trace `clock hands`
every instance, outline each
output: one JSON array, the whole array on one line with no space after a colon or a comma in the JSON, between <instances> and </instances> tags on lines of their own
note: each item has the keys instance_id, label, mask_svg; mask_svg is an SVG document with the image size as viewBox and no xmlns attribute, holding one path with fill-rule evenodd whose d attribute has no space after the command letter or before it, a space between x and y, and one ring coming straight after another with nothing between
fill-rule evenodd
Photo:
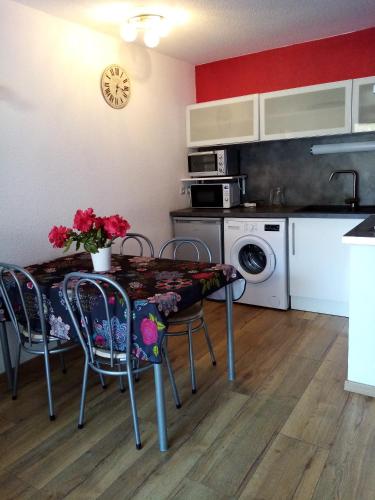
<instances>
[{"instance_id":1,"label":"clock hands","mask_svg":"<svg viewBox=\"0 0 375 500\"><path fill-rule=\"evenodd\" d=\"M117 83L116 86L116 95L119 89L120 90L124 93L125 91L126 93L127 87L121 88Z\"/></svg>"}]
</instances>

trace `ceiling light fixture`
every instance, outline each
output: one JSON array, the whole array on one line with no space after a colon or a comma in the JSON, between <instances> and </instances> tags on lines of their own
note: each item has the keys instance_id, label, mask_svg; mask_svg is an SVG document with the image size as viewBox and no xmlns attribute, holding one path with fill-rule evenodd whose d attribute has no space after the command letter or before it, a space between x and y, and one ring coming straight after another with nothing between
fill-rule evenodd
<instances>
[{"instance_id":1,"label":"ceiling light fixture","mask_svg":"<svg viewBox=\"0 0 375 500\"><path fill-rule=\"evenodd\" d=\"M139 31L143 31L143 39L146 46L150 48L156 47L159 43L161 37L167 36L170 30L170 23L164 16L156 14L141 14L129 18L121 28L121 37L127 42L132 42L136 40Z\"/></svg>"}]
</instances>

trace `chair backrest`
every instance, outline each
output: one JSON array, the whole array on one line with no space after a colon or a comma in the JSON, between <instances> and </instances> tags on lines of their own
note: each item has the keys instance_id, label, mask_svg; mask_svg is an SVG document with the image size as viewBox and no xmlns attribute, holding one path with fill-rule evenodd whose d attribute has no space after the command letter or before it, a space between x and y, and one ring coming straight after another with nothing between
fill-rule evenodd
<instances>
[{"instance_id":1,"label":"chair backrest","mask_svg":"<svg viewBox=\"0 0 375 500\"><path fill-rule=\"evenodd\" d=\"M124 246L126 242L130 240L134 240L138 243L139 247L139 252L140 250L139 256L143 256L144 246L145 242L148 246L151 258L152 257L154 257L154 248L152 243L149 238L139 233L127 233L126 237L123 240L121 244L120 250L120 254L124 256Z\"/></svg>"},{"instance_id":2,"label":"chair backrest","mask_svg":"<svg viewBox=\"0 0 375 500\"><path fill-rule=\"evenodd\" d=\"M197 238L176 237L169 240L163 244L160 250L159 254L159 258L163 257L166 250L173 247L173 259L177 261L177 256L178 250L185 246L188 246L194 250L196 257L196 261L200 261L201 251L204 250L208 258L207 262L212 262L212 257L211 252L207 244L203 241Z\"/></svg>"},{"instance_id":3,"label":"chair backrest","mask_svg":"<svg viewBox=\"0 0 375 500\"><path fill-rule=\"evenodd\" d=\"M73 272L66 275L63 284L63 296L73 324L86 356L89 364L95 369L95 349L101 348L108 351L108 360L111 368L115 363L115 352L124 350L130 358L132 341L131 328L131 307L129 298L124 289L115 280L99 274ZM114 312L118 313L121 307L121 313L124 323L119 322ZM132 363L127 363L129 371ZM100 311L100 322L98 318L98 311ZM92 313L95 307L95 315ZM121 341L122 347L118 346Z\"/></svg>"},{"instance_id":4,"label":"chair backrest","mask_svg":"<svg viewBox=\"0 0 375 500\"><path fill-rule=\"evenodd\" d=\"M25 269L14 264L0 263L0 292L19 341L25 347L32 348L33 344L40 344L40 340L36 342L35 337L32 333L35 329L41 334L45 342L47 338L46 324L43 305L43 298L38 284L34 277Z\"/></svg>"}]
</instances>

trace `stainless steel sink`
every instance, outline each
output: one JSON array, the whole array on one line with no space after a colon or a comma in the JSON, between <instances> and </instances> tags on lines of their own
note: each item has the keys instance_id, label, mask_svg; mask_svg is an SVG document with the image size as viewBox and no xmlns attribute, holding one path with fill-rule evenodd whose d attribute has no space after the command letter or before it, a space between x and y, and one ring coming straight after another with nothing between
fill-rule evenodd
<instances>
[{"instance_id":1,"label":"stainless steel sink","mask_svg":"<svg viewBox=\"0 0 375 500\"><path fill-rule=\"evenodd\" d=\"M375 206L358 206L353 208L349 205L310 205L296 210L296 212L300 212L323 213L356 213L371 214L375 214Z\"/></svg>"}]
</instances>

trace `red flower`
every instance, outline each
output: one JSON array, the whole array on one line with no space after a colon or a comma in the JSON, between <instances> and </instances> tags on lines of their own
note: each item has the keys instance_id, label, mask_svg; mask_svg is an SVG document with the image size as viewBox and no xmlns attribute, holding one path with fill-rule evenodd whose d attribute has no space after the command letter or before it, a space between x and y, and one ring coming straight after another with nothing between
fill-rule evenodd
<instances>
[{"instance_id":1,"label":"red flower","mask_svg":"<svg viewBox=\"0 0 375 500\"><path fill-rule=\"evenodd\" d=\"M48 236L50 243L56 248L62 248L69 237L69 232L72 231L68 228L64 226L53 226L53 227Z\"/></svg>"},{"instance_id":2,"label":"red flower","mask_svg":"<svg viewBox=\"0 0 375 500\"><path fill-rule=\"evenodd\" d=\"M96 217L95 220L95 226L98 230L100 227L104 227L104 225L106 217Z\"/></svg>"},{"instance_id":3,"label":"red flower","mask_svg":"<svg viewBox=\"0 0 375 500\"><path fill-rule=\"evenodd\" d=\"M104 229L108 234L110 238L125 237L126 233L130 227L129 223L122 217L116 214L105 218L104 223Z\"/></svg>"},{"instance_id":4,"label":"red flower","mask_svg":"<svg viewBox=\"0 0 375 500\"><path fill-rule=\"evenodd\" d=\"M93 226L95 221L96 217L92 208L88 208L87 210L77 210L77 211L74 218L74 223L73 227L78 230L82 232L86 232L92 229Z\"/></svg>"},{"instance_id":5,"label":"red flower","mask_svg":"<svg viewBox=\"0 0 375 500\"><path fill-rule=\"evenodd\" d=\"M147 345L151 345L156 343L158 339L158 333L157 326L154 321L151 320L147 318L143 318L141 322L140 328L144 344Z\"/></svg>"},{"instance_id":6,"label":"red flower","mask_svg":"<svg viewBox=\"0 0 375 500\"><path fill-rule=\"evenodd\" d=\"M101 335L97 335L95 338L95 344L100 347L104 347L106 343L106 342L105 338Z\"/></svg>"},{"instance_id":7,"label":"red flower","mask_svg":"<svg viewBox=\"0 0 375 500\"><path fill-rule=\"evenodd\" d=\"M210 272L202 272L200 273L194 274L191 276L195 279L209 279L213 277L214 275L214 273Z\"/></svg>"}]
</instances>

